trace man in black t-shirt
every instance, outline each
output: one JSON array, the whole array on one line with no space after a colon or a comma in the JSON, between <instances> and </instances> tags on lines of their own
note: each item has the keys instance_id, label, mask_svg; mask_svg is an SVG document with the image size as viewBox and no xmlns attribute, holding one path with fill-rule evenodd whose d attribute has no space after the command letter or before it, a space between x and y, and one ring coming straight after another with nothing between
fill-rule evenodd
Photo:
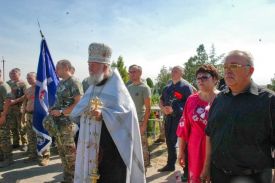
<instances>
[{"instance_id":1,"label":"man in black t-shirt","mask_svg":"<svg viewBox=\"0 0 275 183\"><path fill-rule=\"evenodd\" d=\"M275 124L275 96L274 92L268 90L260 87L250 79L254 71L254 66L252 57L249 53L242 51L234 50L225 57L224 70L224 78L228 89L223 90L214 101L209 112L209 118L206 130L207 138L206 140L207 152L212 155L207 157L207 161L210 169L212 182L215 183L247 182L256 183L271 183L272 175L273 159L271 155L271 150L274 145L275 131L273 127ZM205 175L201 176L204 180Z\"/></svg>"}]
</instances>

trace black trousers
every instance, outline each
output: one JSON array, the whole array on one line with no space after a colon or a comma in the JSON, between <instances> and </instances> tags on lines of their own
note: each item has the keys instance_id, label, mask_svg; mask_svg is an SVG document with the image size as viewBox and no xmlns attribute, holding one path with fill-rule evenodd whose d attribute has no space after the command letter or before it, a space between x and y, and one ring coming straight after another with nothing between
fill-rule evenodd
<instances>
[{"instance_id":1,"label":"black trousers","mask_svg":"<svg viewBox=\"0 0 275 183\"><path fill-rule=\"evenodd\" d=\"M178 119L171 117L167 117L165 121L165 131L166 143L167 147L168 155L167 165L170 167L175 167L176 159L177 161L176 146L175 148L177 141L177 137L176 132L178 125L179 119Z\"/></svg>"},{"instance_id":2,"label":"black trousers","mask_svg":"<svg viewBox=\"0 0 275 183\"><path fill-rule=\"evenodd\" d=\"M79 132L78 130L75 136L74 141L77 149L77 145L79 136Z\"/></svg>"},{"instance_id":3,"label":"black trousers","mask_svg":"<svg viewBox=\"0 0 275 183\"><path fill-rule=\"evenodd\" d=\"M212 164L211 165L211 177L212 183L272 183L272 169L266 169L260 172L255 173L248 175L234 175L226 174L223 170L219 169Z\"/></svg>"},{"instance_id":4,"label":"black trousers","mask_svg":"<svg viewBox=\"0 0 275 183\"><path fill-rule=\"evenodd\" d=\"M185 167L183 168L184 174L183 173L184 177L188 177L188 148L186 144L185 153Z\"/></svg>"},{"instance_id":5,"label":"black trousers","mask_svg":"<svg viewBox=\"0 0 275 183\"><path fill-rule=\"evenodd\" d=\"M100 177L100 179L96 182L101 183L125 183L126 181L126 166L120 155L118 150L111 136L106 127L105 122L103 122L102 125L100 141L99 163L99 168L98 166Z\"/></svg>"}]
</instances>

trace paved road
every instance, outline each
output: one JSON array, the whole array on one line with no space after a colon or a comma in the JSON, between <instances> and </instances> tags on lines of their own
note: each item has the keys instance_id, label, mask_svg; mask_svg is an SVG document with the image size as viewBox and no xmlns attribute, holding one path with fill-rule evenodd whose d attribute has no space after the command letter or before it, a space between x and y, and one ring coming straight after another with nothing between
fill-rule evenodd
<instances>
[{"instance_id":1,"label":"paved road","mask_svg":"<svg viewBox=\"0 0 275 183\"><path fill-rule=\"evenodd\" d=\"M0 171L0 183L35 183L50 182L54 183L59 182L62 180L62 169L59 157L57 155L53 155L51 158L50 164L49 165L45 167L41 167L36 164L36 162L28 163L24 163L24 159L26 159L23 152L22 152L18 150L14 152L14 158L15 162L10 166L6 168L1 168Z\"/></svg>"},{"instance_id":2,"label":"paved road","mask_svg":"<svg viewBox=\"0 0 275 183\"><path fill-rule=\"evenodd\" d=\"M62 169L59 157L57 155L53 155L49 165L45 167L41 167L35 163L24 163L24 159L26 159L23 152L18 150L14 152L14 158L15 162L10 166L6 168L0 168L0 183L56 183L61 181L63 177L62 176ZM167 156L166 150L164 144L160 145L152 145L150 149L151 149L151 166L147 170L147 182L154 183L176 183L175 176L177 171L170 173L161 173L157 172L157 168L158 169L165 165ZM178 166L177 168L179 171L180 169Z\"/></svg>"}]
</instances>

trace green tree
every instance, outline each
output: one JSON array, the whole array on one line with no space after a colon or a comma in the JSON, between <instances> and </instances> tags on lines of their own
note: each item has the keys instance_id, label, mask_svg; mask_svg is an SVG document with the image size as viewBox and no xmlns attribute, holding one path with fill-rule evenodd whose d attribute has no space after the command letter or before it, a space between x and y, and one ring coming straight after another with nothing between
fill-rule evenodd
<instances>
[{"instance_id":1,"label":"green tree","mask_svg":"<svg viewBox=\"0 0 275 183\"><path fill-rule=\"evenodd\" d=\"M146 77L146 82L148 86L152 89L154 86L152 79L148 77L147 79Z\"/></svg>"},{"instance_id":2,"label":"green tree","mask_svg":"<svg viewBox=\"0 0 275 183\"><path fill-rule=\"evenodd\" d=\"M202 65L203 64L207 63L208 59L209 58L207 53L206 52L205 48L203 44L199 45L199 46L196 51L197 51L197 60L198 64Z\"/></svg>"},{"instance_id":3,"label":"green tree","mask_svg":"<svg viewBox=\"0 0 275 183\"><path fill-rule=\"evenodd\" d=\"M271 80L271 84L268 84L267 87L271 90L275 91L275 73L274 76Z\"/></svg>"},{"instance_id":4,"label":"green tree","mask_svg":"<svg viewBox=\"0 0 275 183\"><path fill-rule=\"evenodd\" d=\"M192 56L194 57L190 57L186 63L184 65L185 74L184 72L184 78L192 84L194 85L195 83L195 73L197 69L199 66L199 64L197 62L197 56Z\"/></svg>"},{"instance_id":5,"label":"green tree","mask_svg":"<svg viewBox=\"0 0 275 183\"><path fill-rule=\"evenodd\" d=\"M224 76L223 65L223 63L221 61L224 57L225 54L224 53L220 55L217 56L216 51L216 50L213 44L212 43L211 48L209 55L209 63L213 65L217 68L220 75L222 77Z\"/></svg>"},{"instance_id":6,"label":"green tree","mask_svg":"<svg viewBox=\"0 0 275 183\"><path fill-rule=\"evenodd\" d=\"M117 62L114 62L110 65L113 67L117 67L118 70L124 82L124 83L128 82L129 78L127 69L125 65L124 64L123 57L121 56L119 56L117 60Z\"/></svg>"},{"instance_id":7,"label":"green tree","mask_svg":"<svg viewBox=\"0 0 275 183\"><path fill-rule=\"evenodd\" d=\"M162 67L159 74L158 75L156 80L157 80L155 87L155 91L160 94L165 86L166 86L169 80L171 80L171 68L168 69L164 66L162 66Z\"/></svg>"},{"instance_id":8,"label":"green tree","mask_svg":"<svg viewBox=\"0 0 275 183\"><path fill-rule=\"evenodd\" d=\"M223 71L219 68L221 68L221 64L218 62L223 58L224 54L217 56L216 53L214 45L212 45L211 49L209 54L208 55L203 44L201 44L196 50L196 55L193 56L189 58L187 62L184 64L185 72L184 78L189 81L189 82L195 86L196 86L196 82L195 73L198 68L203 64L211 64L218 68L219 71ZM221 75L223 74L221 73L220 73Z\"/></svg>"}]
</instances>

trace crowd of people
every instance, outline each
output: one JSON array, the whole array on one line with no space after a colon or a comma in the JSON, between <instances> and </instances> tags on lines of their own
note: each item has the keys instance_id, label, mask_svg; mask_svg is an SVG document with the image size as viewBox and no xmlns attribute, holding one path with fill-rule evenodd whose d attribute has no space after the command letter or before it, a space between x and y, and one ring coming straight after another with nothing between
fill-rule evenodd
<instances>
[{"instance_id":1,"label":"crowd of people","mask_svg":"<svg viewBox=\"0 0 275 183\"><path fill-rule=\"evenodd\" d=\"M184 68L177 66L173 67L171 73L171 79L162 91L159 106L164 118L164 129L168 155L166 165L157 171L162 172L173 172L177 161L183 167L184 173L181 180L191 183L211 182L216 183L232 183L236 182L253 183L271 183L274 164L273 149L275 145L275 96L274 92L259 86L251 78L254 71L254 64L252 56L246 51L235 50L228 53L224 60L224 77L222 81L217 70L213 65L206 64L199 67L195 74L197 89L184 79ZM74 76L75 69L69 60L61 60L56 63L56 74L61 79L57 87L55 104L49 108L48 115L43 120L43 126L54 139L63 167L63 182L84 183L88 182L101 183L141 183L146 182L146 174L147 168L150 164L150 154L148 146L147 128L151 110L151 91L142 78L142 67L135 64L129 67L130 82L124 84L118 71L110 66L112 52L109 46L99 43L92 43L89 47L88 66L89 76L81 82ZM10 80L6 82L2 81L0 73L0 168L6 167L13 163L12 150L20 147L22 151L26 152L28 157L24 162L37 161L40 166L47 166L50 160L50 148L45 149L42 153L38 154L36 148L37 141L36 134L32 127L34 107L36 79L36 73L30 71L27 75L28 84L22 80L20 74L20 69L14 68L9 72ZM178 156L176 147L178 142Z\"/></svg>"}]
</instances>

